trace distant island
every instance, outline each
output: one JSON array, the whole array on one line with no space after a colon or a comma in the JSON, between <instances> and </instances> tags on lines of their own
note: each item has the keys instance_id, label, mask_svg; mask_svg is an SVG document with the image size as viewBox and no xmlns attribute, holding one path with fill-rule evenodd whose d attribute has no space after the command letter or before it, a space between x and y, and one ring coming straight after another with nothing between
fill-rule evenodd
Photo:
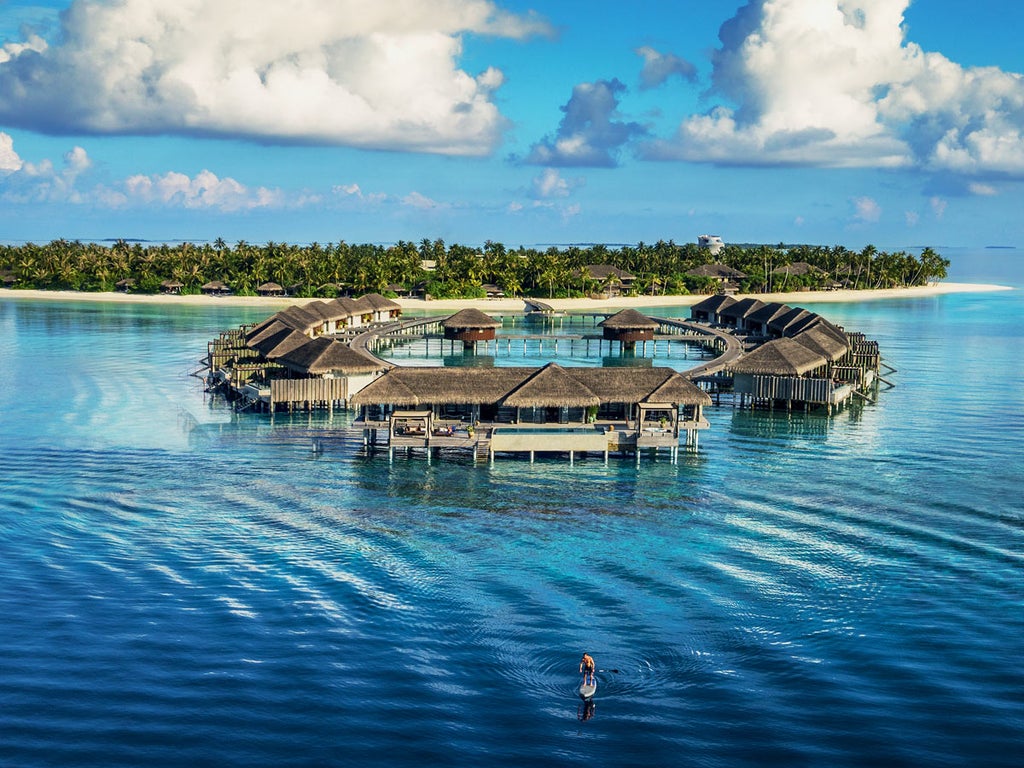
<instances>
[{"instance_id":1,"label":"distant island","mask_svg":"<svg viewBox=\"0 0 1024 768\"><path fill-rule=\"evenodd\" d=\"M447 244L443 240L399 241L393 245L336 243L300 245L271 242L256 246L243 240L231 245L220 239L208 243L149 244L121 239L108 244L58 239L48 244L0 245L0 283L3 287L54 291L256 295L329 298L370 293L402 298L467 299L503 297L590 298L728 293L752 294L809 290L861 290L917 287L945 278L950 262L928 247L917 256L904 251L886 252L869 245L857 252L841 246L725 245L714 249L669 241L612 247L600 244L542 248L510 248L490 240L481 247Z\"/></svg>"}]
</instances>

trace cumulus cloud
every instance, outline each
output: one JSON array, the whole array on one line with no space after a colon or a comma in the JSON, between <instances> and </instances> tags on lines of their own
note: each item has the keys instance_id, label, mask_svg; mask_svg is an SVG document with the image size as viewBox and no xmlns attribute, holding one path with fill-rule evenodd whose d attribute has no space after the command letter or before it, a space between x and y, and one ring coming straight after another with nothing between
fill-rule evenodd
<instances>
[{"instance_id":1,"label":"cumulus cloud","mask_svg":"<svg viewBox=\"0 0 1024 768\"><path fill-rule=\"evenodd\" d=\"M220 178L208 170L204 170L193 177L177 172L171 172L161 175L133 175L123 182L124 200L126 204L147 204L156 203L169 207L180 207L188 209L213 209L226 212L256 209L283 205L284 199L281 192L263 187L250 188L231 178Z\"/></svg>"},{"instance_id":2,"label":"cumulus cloud","mask_svg":"<svg viewBox=\"0 0 1024 768\"><path fill-rule=\"evenodd\" d=\"M75 0L62 17L60 42L49 47L39 38L5 46L0 54L0 122L50 133L181 134L238 137L259 141L335 144L369 148L470 155L492 151L507 123L490 98L505 76L493 66L475 76L458 68L463 33L518 38L549 31L546 23L532 15L513 15L499 10L491 0L439 0L429 3L394 0L195 0L155 4L150 0Z\"/></svg>"},{"instance_id":3,"label":"cumulus cloud","mask_svg":"<svg viewBox=\"0 0 1024 768\"><path fill-rule=\"evenodd\" d=\"M554 136L546 138L534 145L525 160L525 163L558 167L616 167L619 149L632 139L646 134L646 129L638 123L618 121L619 96L627 87L617 79L578 84L574 88L570 100L561 109L564 115Z\"/></svg>"},{"instance_id":4,"label":"cumulus cloud","mask_svg":"<svg viewBox=\"0 0 1024 768\"><path fill-rule=\"evenodd\" d=\"M697 70L693 64L674 54L668 53L661 53L647 45L636 50L636 53L644 59L644 65L640 74L640 90L646 90L658 87L675 75L691 83L697 81Z\"/></svg>"},{"instance_id":5,"label":"cumulus cloud","mask_svg":"<svg viewBox=\"0 0 1024 768\"><path fill-rule=\"evenodd\" d=\"M79 179L93 164L84 149L76 147L64 154L62 163L58 168L49 158L35 163L23 161L14 150L12 138L7 134L0 132L0 198L7 202L18 203L65 202L78 203L84 198L76 186Z\"/></svg>"},{"instance_id":6,"label":"cumulus cloud","mask_svg":"<svg viewBox=\"0 0 1024 768\"><path fill-rule=\"evenodd\" d=\"M910 0L750 0L719 30L722 47L713 54L713 93L734 106L716 105L708 113L684 118L674 138L650 143L643 148L643 157L751 165L811 165L835 167L915 168L935 173L1024 175L1024 78L989 67L966 68L905 40L903 17Z\"/></svg>"},{"instance_id":7,"label":"cumulus cloud","mask_svg":"<svg viewBox=\"0 0 1024 768\"><path fill-rule=\"evenodd\" d=\"M20 170L23 164L22 160L14 149L12 137L8 133L0 132L0 173L7 173Z\"/></svg>"}]
</instances>

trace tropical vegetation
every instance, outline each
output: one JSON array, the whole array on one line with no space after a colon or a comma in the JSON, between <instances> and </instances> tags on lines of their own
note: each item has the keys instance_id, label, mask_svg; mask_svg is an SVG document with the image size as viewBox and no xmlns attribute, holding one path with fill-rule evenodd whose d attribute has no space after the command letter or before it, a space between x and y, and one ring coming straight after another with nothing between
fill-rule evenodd
<instances>
[{"instance_id":1,"label":"tropical vegetation","mask_svg":"<svg viewBox=\"0 0 1024 768\"><path fill-rule=\"evenodd\" d=\"M149 244L121 240L106 244L59 239L46 244L0 245L0 279L5 287L54 290L158 292L173 280L181 293L197 293L214 281L222 281L236 295L255 295L264 284L277 283L293 296L331 296L375 292L387 295L415 293L440 298L481 298L490 284L508 296L557 297L590 296L615 288L634 294L714 293L722 285L715 278L689 274L702 265L717 263L741 272L735 288L744 293L834 288L871 289L917 286L945 277L950 262L928 247L917 256L903 251L887 252L868 246L857 252L840 246L728 245L716 256L692 243L679 245L671 241L612 247L601 245L512 249L491 240L479 248L424 239L418 244L401 240L393 245L336 243L299 245L271 242L256 246L243 240L229 246L222 238L209 243ZM632 278L626 283L613 274L598 280L585 269L587 265L613 265Z\"/></svg>"}]
</instances>

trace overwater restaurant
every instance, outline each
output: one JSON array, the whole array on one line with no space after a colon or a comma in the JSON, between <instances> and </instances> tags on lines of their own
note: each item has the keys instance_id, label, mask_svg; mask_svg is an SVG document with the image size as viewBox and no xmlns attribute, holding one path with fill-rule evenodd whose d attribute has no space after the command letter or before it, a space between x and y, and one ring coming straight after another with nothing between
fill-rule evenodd
<instances>
[{"instance_id":1,"label":"overwater restaurant","mask_svg":"<svg viewBox=\"0 0 1024 768\"><path fill-rule=\"evenodd\" d=\"M478 452L515 451L539 452L552 451L634 451L644 447L677 449L681 434L692 442L698 430L708 428L701 409L712 402L707 394L671 368L564 368L552 362L541 368L393 368L351 397L359 413L354 426L362 427L368 444L386 442L389 447L477 447Z\"/></svg>"}]
</instances>

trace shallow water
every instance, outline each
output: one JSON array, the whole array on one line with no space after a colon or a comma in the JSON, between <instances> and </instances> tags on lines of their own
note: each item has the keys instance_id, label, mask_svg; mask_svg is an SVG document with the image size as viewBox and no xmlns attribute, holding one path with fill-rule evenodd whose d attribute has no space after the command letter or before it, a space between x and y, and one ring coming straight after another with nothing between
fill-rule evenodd
<instances>
[{"instance_id":1,"label":"shallow water","mask_svg":"<svg viewBox=\"0 0 1024 768\"><path fill-rule=\"evenodd\" d=\"M744 765L1015 765L1024 749L1024 460L1024 377L1021 291L815 308L828 318L879 339L895 385L876 404L825 417L710 409L711 429L678 461L504 460L487 467L456 460L366 458L344 415L238 416L206 397L191 373L217 330L264 316L259 310L0 301L0 563L0 764L20 766L465 764ZM596 657L600 688L588 720L576 695L578 657L585 649Z\"/></svg>"}]
</instances>

